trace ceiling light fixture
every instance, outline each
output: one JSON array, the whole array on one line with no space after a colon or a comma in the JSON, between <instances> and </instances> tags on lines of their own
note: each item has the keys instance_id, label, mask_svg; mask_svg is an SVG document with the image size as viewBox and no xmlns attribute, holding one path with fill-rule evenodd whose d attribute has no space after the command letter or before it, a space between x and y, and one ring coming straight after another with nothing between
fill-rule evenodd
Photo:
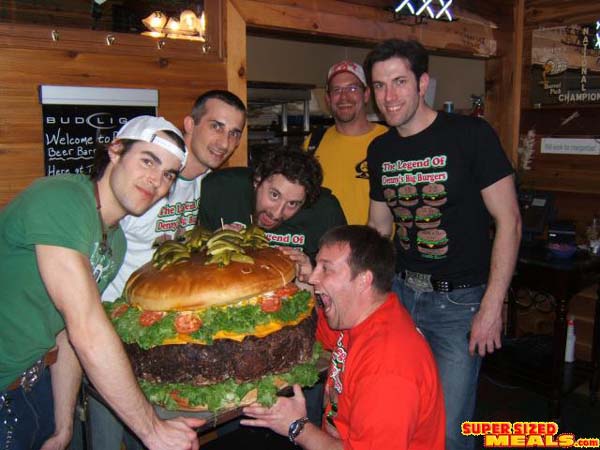
<instances>
[{"instance_id":1,"label":"ceiling light fixture","mask_svg":"<svg viewBox=\"0 0 600 450\"><path fill-rule=\"evenodd\" d=\"M169 17L160 11L156 11L141 21L149 31L143 32L142 35L158 38L183 39L187 40L205 42L206 40L206 21L204 11L199 17L191 10L184 10L178 18L174 17Z\"/></svg>"}]
</instances>

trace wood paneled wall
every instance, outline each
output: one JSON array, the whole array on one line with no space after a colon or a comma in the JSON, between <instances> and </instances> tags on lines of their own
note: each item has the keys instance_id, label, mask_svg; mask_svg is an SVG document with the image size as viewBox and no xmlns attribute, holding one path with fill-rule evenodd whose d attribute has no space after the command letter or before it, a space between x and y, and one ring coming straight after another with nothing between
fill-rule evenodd
<instances>
[{"instance_id":1,"label":"wood paneled wall","mask_svg":"<svg viewBox=\"0 0 600 450\"><path fill-rule=\"evenodd\" d=\"M432 50L460 56L489 57L495 53L497 42L488 23L467 21L451 24L432 22L425 27L391 22L389 13L380 9L329 0L205 0L205 6L218 9L218 17L209 28L213 41L208 55L202 54L198 46L187 42L168 41L165 47L159 51L154 40L137 35L112 33L117 40L110 47L106 43L107 31L89 31L89 16L82 7L64 8L64 2L45 2L48 16L36 14L31 1L12 0L0 7L0 61L4 62L0 76L0 161L5 173L0 179L0 208L35 178L43 174L41 107L38 101L37 89L40 84L109 87L148 88L159 89L159 113L179 125L198 94L212 88L228 88L246 100L246 61L245 38L247 28L279 31L287 33L373 43L390 37L417 38ZM59 27L59 41L51 41L51 26L68 11L67 24L81 23L81 29ZM230 160L230 165L245 165L247 152L245 142ZM493 104L486 112L499 127L510 130L511 125L495 119L502 116ZM508 78L502 77L500 93L511 90ZM21 13L28 14L28 21L38 25L18 25ZM217 52L214 46L215 36L219 40ZM109 28L103 21L98 28ZM501 136L511 135L500 130Z\"/></svg>"},{"instance_id":2,"label":"wood paneled wall","mask_svg":"<svg viewBox=\"0 0 600 450\"><path fill-rule=\"evenodd\" d=\"M110 47L106 43L107 32L61 28L59 41L52 41L50 27L0 24L0 59L2 66L0 73L0 165L3 171L0 181L0 208L36 178L44 174L41 106L38 99L38 88L41 84L56 85L159 89L159 113L179 126L198 95L207 90L215 88L227 89L226 62L214 55L203 55L197 43L169 41L160 51L154 40L136 35L113 33L116 41Z\"/></svg>"},{"instance_id":3,"label":"wood paneled wall","mask_svg":"<svg viewBox=\"0 0 600 450\"><path fill-rule=\"evenodd\" d=\"M565 0L558 2L551 0L526 0L523 46L523 80L521 92L521 106L523 110L520 129L521 139L532 127L536 132L535 151L530 171L523 172L521 179L524 188L551 191L555 197L558 219L575 221L579 240L583 242L585 229L595 215L600 215L600 156L560 155L540 153L540 142L542 137L600 137L600 107L580 106L569 105L564 107L550 106L532 110L530 97L532 68L531 61L532 31L541 27L561 26L573 24L586 24L593 23L600 18L600 2L583 2L575 0ZM580 115L562 127L561 122L577 111Z\"/></svg>"}]
</instances>

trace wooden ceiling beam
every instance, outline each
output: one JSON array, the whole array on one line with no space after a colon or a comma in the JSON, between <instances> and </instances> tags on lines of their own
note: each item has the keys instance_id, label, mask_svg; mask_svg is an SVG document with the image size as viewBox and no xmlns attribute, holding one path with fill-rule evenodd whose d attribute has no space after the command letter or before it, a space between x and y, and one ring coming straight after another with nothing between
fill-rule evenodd
<instances>
[{"instance_id":1,"label":"wooden ceiling beam","mask_svg":"<svg viewBox=\"0 0 600 450\"><path fill-rule=\"evenodd\" d=\"M294 0L231 0L245 21L249 30L256 29L278 30L320 36L327 36L338 39L360 40L366 43L374 43L391 38L417 39L430 50L443 52L459 56L490 57L496 55L497 45L492 29L484 24L457 22L428 21L418 25L413 22L408 23L395 21L391 12L365 6L330 0Z\"/></svg>"},{"instance_id":2,"label":"wooden ceiling beam","mask_svg":"<svg viewBox=\"0 0 600 450\"><path fill-rule=\"evenodd\" d=\"M570 0L563 0L559 2L547 0L527 0L525 12L525 28L534 28L542 26L557 26L594 23L600 19L600 3L596 0L592 1Z\"/></svg>"}]
</instances>

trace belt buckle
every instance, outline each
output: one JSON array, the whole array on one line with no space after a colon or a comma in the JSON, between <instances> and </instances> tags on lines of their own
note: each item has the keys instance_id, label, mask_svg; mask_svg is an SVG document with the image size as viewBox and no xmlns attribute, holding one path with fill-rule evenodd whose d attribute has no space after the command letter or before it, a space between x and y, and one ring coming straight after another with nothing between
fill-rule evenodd
<instances>
[{"instance_id":1,"label":"belt buckle","mask_svg":"<svg viewBox=\"0 0 600 450\"><path fill-rule=\"evenodd\" d=\"M407 286L416 291L425 292L431 292L434 290L431 281L431 274L424 274L407 270L404 271L405 277L405 282Z\"/></svg>"},{"instance_id":2,"label":"belt buckle","mask_svg":"<svg viewBox=\"0 0 600 450\"><path fill-rule=\"evenodd\" d=\"M435 283L435 290L442 293L447 293L451 292L454 288L452 282L448 281L442 281L436 280Z\"/></svg>"},{"instance_id":3,"label":"belt buckle","mask_svg":"<svg viewBox=\"0 0 600 450\"><path fill-rule=\"evenodd\" d=\"M34 363L32 367L26 370L23 374L21 378L20 384L25 392L30 392L35 385L39 380L44 368L43 358Z\"/></svg>"}]
</instances>

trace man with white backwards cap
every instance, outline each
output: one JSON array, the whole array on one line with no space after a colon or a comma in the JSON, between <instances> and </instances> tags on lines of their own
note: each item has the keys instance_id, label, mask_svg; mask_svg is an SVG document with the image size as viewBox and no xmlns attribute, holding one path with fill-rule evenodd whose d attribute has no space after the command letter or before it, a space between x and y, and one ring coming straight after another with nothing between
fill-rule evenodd
<instances>
[{"instance_id":1,"label":"man with white backwards cap","mask_svg":"<svg viewBox=\"0 0 600 450\"><path fill-rule=\"evenodd\" d=\"M158 201L154 206L141 216L128 215L119 222L127 240L127 250L123 264L113 281L102 294L102 300L112 302L121 296L126 283L133 272L150 260L153 252L153 243L158 240L172 238L195 226L199 208L202 181L207 174L221 166L239 146L246 119L246 108L241 99L231 92L223 90L211 90L204 93L197 98L189 115L184 118L184 138L189 154L186 164L167 196ZM93 448L102 449L119 449L123 440L129 450L140 448L139 444L129 433L125 432L123 425L116 416L97 400L88 398L90 431L89 435Z\"/></svg>"},{"instance_id":2,"label":"man with white backwards cap","mask_svg":"<svg viewBox=\"0 0 600 450\"><path fill-rule=\"evenodd\" d=\"M100 304L100 293L114 277L122 262L125 251L125 238L118 221L128 214L141 215L168 192L185 162L186 150L181 133L174 125L160 117L139 116L124 125L106 149L97 151L95 165L91 175L73 174L49 177L38 180L20 194L0 212L0 283L3 287L0 305L0 448L65 448L71 439L74 406L83 371L114 410L150 449L186 449L199 448L195 428L204 421L189 418L159 419L139 388L121 343Z\"/></svg>"}]
</instances>

